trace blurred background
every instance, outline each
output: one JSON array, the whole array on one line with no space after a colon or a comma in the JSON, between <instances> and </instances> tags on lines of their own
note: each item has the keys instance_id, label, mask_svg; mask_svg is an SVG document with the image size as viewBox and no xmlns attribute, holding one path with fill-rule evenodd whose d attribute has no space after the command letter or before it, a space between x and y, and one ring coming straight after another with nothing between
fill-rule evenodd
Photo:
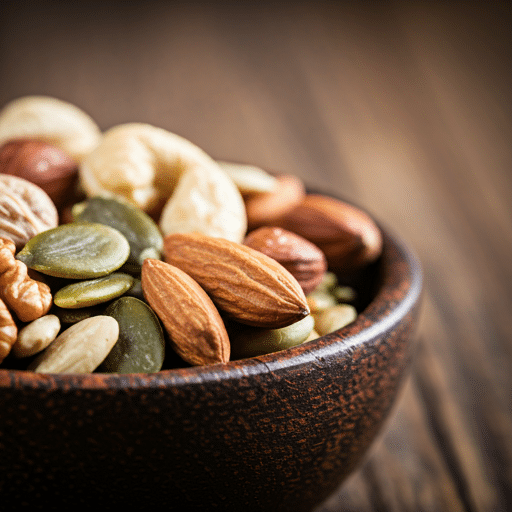
<instances>
[{"instance_id":1,"label":"blurred background","mask_svg":"<svg viewBox=\"0 0 512 512\"><path fill-rule=\"evenodd\" d=\"M357 202L408 241L418 253L424 268L426 288L415 368L387 428L360 469L320 510L504 510L512 501L512 265L512 139L512 20L510 2L417 1L355 2L125 2L3 1L0 6L0 107L16 97L33 94L54 96L75 104L92 116L103 130L129 120L150 123L186 137L215 158L251 163L271 170L297 174L309 184Z\"/></svg>"}]
</instances>

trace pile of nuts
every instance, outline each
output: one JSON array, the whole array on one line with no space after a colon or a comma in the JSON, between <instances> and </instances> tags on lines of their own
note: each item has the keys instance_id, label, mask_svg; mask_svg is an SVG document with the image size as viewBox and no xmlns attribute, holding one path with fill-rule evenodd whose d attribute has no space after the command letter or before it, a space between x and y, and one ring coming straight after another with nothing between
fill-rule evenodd
<instances>
[{"instance_id":1,"label":"pile of nuts","mask_svg":"<svg viewBox=\"0 0 512 512\"><path fill-rule=\"evenodd\" d=\"M40 95L16 99L0 110L0 362L2 366L46 373L153 372L178 366L215 364L282 350L328 334L354 321L358 313L353 303L358 291L338 278L365 271L382 253L382 235L374 221L360 209L325 195L308 193L302 180L290 174L273 175L257 167L214 160L190 141L160 128L141 123L122 124L103 132L84 111L66 102Z\"/></svg>"}]
</instances>

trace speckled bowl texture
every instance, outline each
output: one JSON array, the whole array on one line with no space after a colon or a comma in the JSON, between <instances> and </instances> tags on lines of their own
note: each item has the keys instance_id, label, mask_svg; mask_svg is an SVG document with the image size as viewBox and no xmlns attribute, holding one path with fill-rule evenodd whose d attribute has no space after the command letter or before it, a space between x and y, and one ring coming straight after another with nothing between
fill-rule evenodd
<instances>
[{"instance_id":1,"label":"speckled bowl texture","mask_svg":"<svg viewBox=\"0 0 512 512\"><path fill-rule=\"evenodd\" d=\"M138 509L250 511L310 511L330 495L359 463L384 422L410 366L422 284L421 270L415 255L388 230L384 230L384 253L372 270L377 288L365 309L350 326L297 347L274 354L207 367L180 368L151 375L41 375L24 371L0 370L0 509L4 512L29 506L33 509L66 509L80 504L96 506L100 510L116 510L125 504Z\"/></svg>"}]
</instances>

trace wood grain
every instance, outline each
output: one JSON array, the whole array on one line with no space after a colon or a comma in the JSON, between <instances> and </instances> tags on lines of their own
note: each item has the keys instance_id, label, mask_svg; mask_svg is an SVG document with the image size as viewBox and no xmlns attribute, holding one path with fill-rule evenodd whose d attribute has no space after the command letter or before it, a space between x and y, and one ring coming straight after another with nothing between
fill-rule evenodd
<instances>
[{"instance_id":1,"label":"wood grain","mask_svg":"<svg viewBox=\"0 0 512 512\"><path fill-rule=\"evenodd\" d=\"M404 237L417 251L424 267L426 288L415 367L390 420L362 465L316 512L365 511L504 511L512 502L512 270L512 190L511 7L506 3L400 1L367 3L338 2L238 3L95 2L80 6L62 2L5 2L0 9L0 104L26 94L47 94L71 101L90 113L104 129L124 121L144 121L186 136L215 157L248 162L274 170L294 173L314 184L358 202Z\"/></svg>"}]
</instances>

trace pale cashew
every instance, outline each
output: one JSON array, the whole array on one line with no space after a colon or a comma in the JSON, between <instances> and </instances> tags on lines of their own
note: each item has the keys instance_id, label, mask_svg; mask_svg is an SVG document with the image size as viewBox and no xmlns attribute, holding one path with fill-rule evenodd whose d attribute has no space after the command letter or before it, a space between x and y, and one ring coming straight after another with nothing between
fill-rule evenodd
<instances>
[{"instance_id":1,"label":"pale cashew","mask_svg":"<svg viewBox=\"0 0 512 512\"><path fill-rule=\"evenodd\" d=\"M221 167L234 181L243 196L251 194L273 192L279 187L279 183L277 179L266 171L257 166L245 164L221 161L216 161Z\"/></svg>"},{"instance_id":2,"label":"pale cashew","mask_svg":"<svg viewBox=\"0 0 512 512\"><path fill-rule=\"evenodd\" d=\"M92 118L75 105L55 98L43 96L25 96L12 101L5 106L0 112L0 146L10 140L19 139L34 139L41 140L54 145L66 152L70 157L79 163L98 143L101 136L101 131Z\"/></svg>"},{"instance_id":3,"label":"pale cashew","mask_svg":"<svg viewBox=\"0 0 512 512\"><path fill-rule=\"evenodd\" d=\"M159 225L164 236L173 232L197 231L239 242L243 240L247 226L245 206L239 190L231 179L209 155L187 139L158 127L142 123L126 123L112 128L104 133L102 140L95 150L84 159L79 168L82 186L88 196L100 195L125 199L152 215L160 215Z\"/></svg>"}]
</instances>

